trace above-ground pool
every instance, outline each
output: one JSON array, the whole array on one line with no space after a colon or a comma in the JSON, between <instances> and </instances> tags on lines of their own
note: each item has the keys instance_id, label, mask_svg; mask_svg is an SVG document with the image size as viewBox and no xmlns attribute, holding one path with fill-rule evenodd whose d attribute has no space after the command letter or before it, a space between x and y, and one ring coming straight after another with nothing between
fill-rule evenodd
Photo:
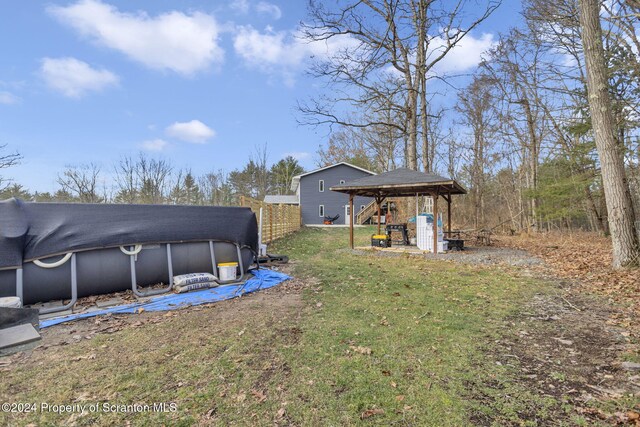
<instances>
[{"instance_id":1,"label":"above-ground pool","mask_svg":"<svg viewBox=\"0 0 640 427\"><path fill-rule=\"evenodd\" d=\"M172 285L172 276L192 272L211 272L217 276L217 263L238 262L238 272L241 277L253 262L258 248L258 229L255 215L249 208L198 206L99 204L45 203L24 202L16 198L0 202L0 296L19 296L24 304L69 299L132 289L140 295L167 291ZM164 288L142 291L136 286L146 286L160 283L168 284Z\"/></svg>"}]
</instances>

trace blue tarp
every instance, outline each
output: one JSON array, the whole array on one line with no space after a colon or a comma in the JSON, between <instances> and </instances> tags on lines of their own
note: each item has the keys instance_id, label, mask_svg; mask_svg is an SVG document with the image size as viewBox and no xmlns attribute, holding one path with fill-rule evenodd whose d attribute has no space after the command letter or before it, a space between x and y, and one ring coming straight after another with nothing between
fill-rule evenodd
<instances>
[{"instance_id":1,"label":"blue tarp","mask_svg":"<svg viewBox=\"0 0 640 427\"><path fill-rule=\"evenodd\" d=\"M134 313L141 311L167 311L225 300L238 297L244 294L273 287L289 279L289 275L266 269L250 270L254 277L249 279L244 285L230 285L190 292L182 294L172 294L156 297L146 301L111 307L101 310L76 314L44 320L40 322L40 328L44 328L58 324L75 320L88 318L111 313L115 314Z\"/></svg>"}]
</instances>

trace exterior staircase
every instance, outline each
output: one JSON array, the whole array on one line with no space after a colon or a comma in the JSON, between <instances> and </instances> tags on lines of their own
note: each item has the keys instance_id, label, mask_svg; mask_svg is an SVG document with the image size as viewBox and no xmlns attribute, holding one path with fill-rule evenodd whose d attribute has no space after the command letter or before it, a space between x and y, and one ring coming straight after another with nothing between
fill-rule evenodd
<instances>
[{"instance_id":1,"label":"exterior staircase","mask_svg":"<svg viewBox=\"0 0 640 427\"><path fill-rule=\"evenodd\" d=\"M377 206L375 200L366 205L361 211L359 211L356 215L354 223L360 226L370 219L375 215L377 215Z\"/></svg>"}]
</instances>

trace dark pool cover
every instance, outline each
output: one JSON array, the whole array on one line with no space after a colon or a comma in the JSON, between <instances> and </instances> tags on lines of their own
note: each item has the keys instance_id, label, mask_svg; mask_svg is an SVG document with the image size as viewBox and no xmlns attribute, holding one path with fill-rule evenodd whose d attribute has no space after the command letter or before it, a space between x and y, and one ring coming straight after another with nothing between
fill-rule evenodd
<instances>
[{"instance_id":1,"label":"dark pool cover","mask_svg":"<svg viewBox=\"0 0 640 427\"><path fill-rule=\"evenodd\" d=\"M22 262L65 253L138 244L173 243L210 240L237 243L242 247L247 247L256 252L258 243L257 219L249 208L208 206L138 205L114 204L36 203L10 199L0 202L0 269L20 267Z\"/></svg>"}]
</instances>

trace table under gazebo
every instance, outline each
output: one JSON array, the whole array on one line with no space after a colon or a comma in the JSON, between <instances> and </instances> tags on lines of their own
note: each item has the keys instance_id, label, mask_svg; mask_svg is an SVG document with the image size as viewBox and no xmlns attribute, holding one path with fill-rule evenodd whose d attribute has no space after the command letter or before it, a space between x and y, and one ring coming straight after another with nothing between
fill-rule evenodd
<instances>
[{"instance_id":1,"label":"table under gazebo","mask_svg":"<svg viewBox=\"0 0 640 427\"><path fill-rule=\"evenodd\" d=\"M448 233L451 234L451 204L453 195L466 194L466 190L452 178L446 178L433 173L425 173L405 168L400 168L392 171L365 177L329 188L333 191L349 194L349 200L350 212L354 212L353 208L354 196L373 197L377 205L378 227L378 234L380 234L381 212L381 206L385 199L392 197L412 197L429 196L433 198L433 232L434 244L433 251L437 254L438 247L437 218L438 200L441 196L447 203L447 225ZM350 215L350 247L354 249L354 226L353 222L354 215ZM418 216L416 212L416 222Z\"/></svg>"}]
</instances>

